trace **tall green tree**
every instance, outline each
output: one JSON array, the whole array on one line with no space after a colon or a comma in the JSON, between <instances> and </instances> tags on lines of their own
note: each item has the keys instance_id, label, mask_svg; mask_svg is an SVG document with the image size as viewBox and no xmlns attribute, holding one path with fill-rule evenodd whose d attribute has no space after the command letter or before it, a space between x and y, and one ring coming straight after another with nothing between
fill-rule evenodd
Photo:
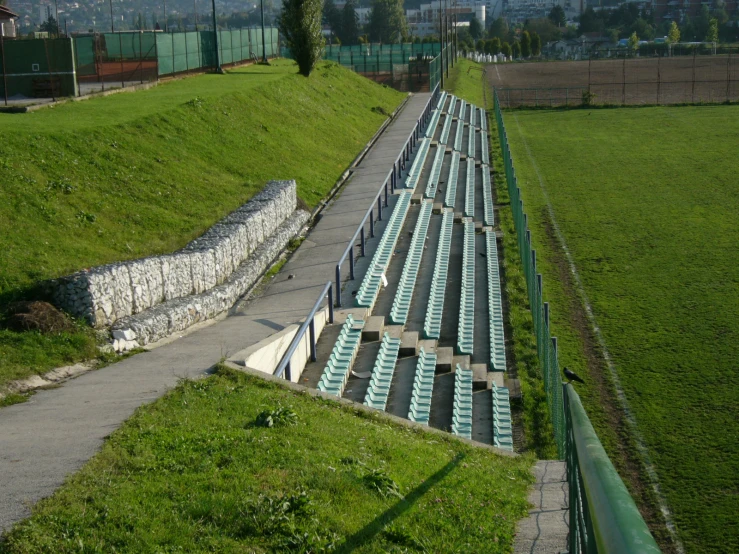
<instances>
[{"instance_id":1,"label":"tall green tree","mask_svg":"<svg viewBox=\"0 0 739 554\"><path fill-rule=\"evenodd\" d=\"M501 42L499 38L495 37L496 38L491 39L491 44L492 54L497 54L501 52Z\"/></svg>"},{"instance_id":2,"label":"tall green tree","mask_svg":"<svg viewBox=\"0 0 739 554\"><path fill-rule=\"evenodd\" d=\"M512 54L514 58L520 58L521 54L521 45L519 41L514 41L512 47Z\"/></svg>"},{"instance_id":3,"label":"tall green tree","mask_svg":"<svg viewBox=\"0 0 739 554\"><path fill-rule=\"evenodd\" d=\"M537 33L533 32L531 34L531 50L533 56L540 56L541 52L542 41L540 36Z\"/></svg>"},{"instance_id":4,"label":"tall green tree","mask_svg":"<svg viewBox=\"0 0 739 554\"><path fill-rule=\"evenodd\" d=\"M529 31L524 31L522 34L520 44L521 49L521 53L524 58L527 58L531 56L531 37Z\"/></svg>"},{"instance_id":5,"label":"tall green tree","mask_svg":"<svg viewBox=\"0 0 739 554\"><path fill-rule=\"evenodd\" d=\"M483 28L482 24L478 18L474 14L470 21L469 28L469 32L473 39L477 40L483 37Z\"/></svg>"},{"instance_id":6,"label":"tall green tree","mask_svg":"<svg viewBox=\"0 0 739 554\"><path fill-rule=\"evenodd\" d=\"M501 52L504 56L509 57L513 56L512 55L512 49L509 43L504 41L501 47Z\"/></svg>"},{"instance_id":7,"label":"tall green tree","mask_svg":"<svg viewBox=\"0 0 739 554\"><path fill-rule=\"evenodd\" d=\"M680 30L677 23L674 21L672 21L670 27L667 37L667 42L670 44L678 43L680 40Z\"/></svg>"},{"instance_id":8,"label":"tall green tree","mask_svg":"<svg viewBox=\"0 0 739 554\"><path fill-rule=\"evenodd\" d=\"M321 32L322 0L283 0L283 6L278 21L279 30L285 38L294 58L298 65L300 74L308 77L321 57L324 44L323 36Z\"/></svg>"},{"instance_id":9,"label":"tall green tree","mask_svg":"<svg viewBox=\"0 0 739 554\"><path fill-rule=\"evenodd\" d=\"M628 47L630 51L635 52L638 48L639 39L636 32L632 32L632 33L628 40Z\"/></svg>"},{"instance_id":10,"label":"tall green tree","mask_svg":"<svg viewBox=\"0 0 739 554\"><path fill-rule=\"evenodd\" d=\"M341 31L342 15L341 11L336 6L333 0L325 0L323 7L322 18L322 22L330 27L331 31L334 35L339 35Z\"/></svg>"},{"instance_id":11,"label":"tall green tree","mask_svg":"<svg viewBox=\"0 0 739 554\"><path fill-rule=\"evenodd\" d=\"M548 17L552 22L552 23L558 27L564 27L566 24L566 17L564 9L560 5L556 5L549 11Z\"/></svg>"},{"instance_id":12,"label":"tall green tree","mask_svg":"<svg viewBox=\"0 0 739 554\"><path fill-rule=\"evenodd\" d=\"M705 41L708 42L718 42L718 20L715 18L711 18L710 21L708 30L706 34Z\"/></svg>"},{"instance_id":13,"label":"tall green tree","mask_svg":"<svg viewBox=\"0 0 739 554\"><path fill-rule=\"evenodd\" d=\"M390 43L402 42L408 35L408 27L403 6L403 0L371 0L368 28L370 38L373 42Z\"/></svg>"},{"instance_id":14,"label":"tall green tree","mask_svg":"<svg viewBox=\"0 0 739 554\"><path fill-rule=\"evenodd\" d=\"M509 31L509 27L507 21L501 17L499 17L492 23L488 31L488 38L498 38L502 42L508 40Z\"/></svg>"},{"instance_id":15,"label":"tall green tree","mask_svg":"<svg viewBox=\"0 0 739 554\"><path fill-rule=\"evenodd\" d=\"M342 43L346 45L355 45L359 43L360 29L359 18L356 11L356 0L348 0L344 6L341 13L341 31L339 35Z\"/></svg>"},{"instance_id":16,"label":"tall green tree","mask_svg":"<svg viewBox=\"0 0 739 554\"><path fill-rule=\"evenodd\" d=\"M47 20L40 25L39 29L43 32L47 32L51 35L55 36L59 35L59 28L58 24L56 20L53 16L49 15Z\"/></svg>"}]
</instances>

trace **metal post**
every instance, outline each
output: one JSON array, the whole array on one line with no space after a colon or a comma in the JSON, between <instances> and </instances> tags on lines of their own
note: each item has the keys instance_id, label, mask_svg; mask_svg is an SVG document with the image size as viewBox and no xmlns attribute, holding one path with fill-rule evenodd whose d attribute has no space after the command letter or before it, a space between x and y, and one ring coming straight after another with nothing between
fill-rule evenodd
<instances>
[{"instance_id":1,"label":"metal post","mask_svg":"<svg viewBox=\"0 0 739 554\"><path fill-rule=\"evenodd\" d=\"M3 72L4 96L5 106L9 105L8 104L8 95L7 74L5 61L4 42L4 37L2 33L0 33L0 54L2 62Z\"/></svg>"},{"instance_id":2,"label":"metal post","mask_svg":"<svg viewBox=\"0 0 739 554\"><path fill-rule=\"evenodd\" d=\"M349 257L350 271L350 280L354 280L355 278L354 265L354 244L352 243L350 247Z\"/></svg>"},{"instance_id":3,"label":"metal post","mask_svg":"<svg viewBox=\"0 0 739 554\"><path fill-rule=\"evenodd\" d=\"M140 83L143 84L143 56L142 37L143 31L139 31L139 46L140 54L139 58L140 76Z\"/></svg>"},{"instance_id":4,"label":"metal post","mask_svg":"<svg viewBox=\"0 0 739 554\"><path fill-rule=\"evenodd\" d=\"M694 51L692 70L692 98L691 102L695 103L695 71L696 55L696 51L694 48L693 53Z\"/></svg>"},{"instance_id":5,"label":"metal post","mask_svg":"<svg viewBox=\"0 0 739 554\"><path fill-rule=\"evenodd\" d=\"M363 258L366 254L366 248L365 229L364 224L362 224L362 227L360 233L360 237L361 255Z\"/></svg>"},{"instance_id":6,"label":"metal post","mask_svg":"<svg viewBox=\"0 0 739 554\"><path fill-rule=\"evenodd\" d=\"M118 33L119 37L120 61L121 73L121 87L123 88L125 87L124 74L123 56L122 47L122 37L120 32Z\"/></svg>"},{"instance_id":7,"label":"metal post","mask_svg":"<svg viewBox=\"0 0 739 554\"><path fill-rule=\"evenodd\" d=\"M221 66L219 47L219 39L217 27L217 20L215 4L215 0L212 0L212 10L213 28L214 42L214 47L216 62L216 67L215 69L216 73L222 74L223 70Z\"/></svg>"},{"instance_id":8,"label":"metal post","mask_svg":"<svg viewBox=\"0 0 739 554\"><path fill-rule=\"evenodd\" d=\"M261 0L260 4L261 14L262 39L262 63L267 64L266 47L265 27L264 4L264 0Z\"/></svg>"},{"instance_id":9,"label":"metal post","mask_svg":"<svg viewBox=\"0 0 739 554\"><path fill-rule=\"evenodd\" d=\"M660 97L661 79L660 66L661 56L658 55L657 72L657 103L659 106L660 102Z\"/></svg>"},{"instance_id":10,"label":"metal post","mask_svg":"<svg viewBox=\"0 0 739 554\"><path fill-rule=\"evenodd\" d=\"M387 181L385 185L384 203L384 207L387 207L388 205L388 190ZM379 216L379 220L382 220L382 214L380 210ZM394 176L394 171L393 174Z\"/></svg>"},{"instance_id":11,"label":"metal post","mask_svg":"<svg viewBox=\"0 0 739 554\"><path fill-rule=\"evenodd\" d=\"M381 196L378 196L378 221L382 221L382 200ZM387 181L385 184L385 191L387 194Z\"/></svg>"},{"instance_id":12,"label":"metal post","mask_svg":"<svg viewBox=\"0 0 739 554\"><path fill-rule=\"evenodd\" d=\"M547 328L548 329L549 329L550 313L549 307L549 303L544 301L543 305L544 309L544 321Z\"/></svg>"},{"instance_id":13,"label":"metal post","mask_svg":"<svg viewBox=\"0 0 739 554\"><path fill-rule=\"evenodd\" d=\"M53 102L55 100L54 87L53 79L48 51L47 39L43 39L44 41L45 50L47 65L47 70L49 77L50 88Z\"/></svg>"},{"instance_id":14,"label":"metal post","mask_svg":"<svg viewBox=\"0 0 739 554\"><path fill-rule=\"evenodd\" d=\"M328 292L328 323L332 324L334 321L334 316L333 293L333 287L329 287Z\"/></svg>"},{"instance_id":15,"label":"metal post","mask_svg":"<svg viewBox=\"0 0 739 554\"><path fill-rule=\"evenodd\" d=\"M731 47L728 48L727 57L727 74L726 95L726 102L730 102L730 73Z\"/></svg>"},{"instance_id":16,"label":"metal post","mask_svg":"<svg viewBox=\"0 0 739 554\"><path fill-rule=\"evenodd\" d=\"M167 32L168 30L167 19L166 0L164 0L164 15L163 13L164 19L164 32Z\"/></svg>"},{"instance_id":17,"label":"metal post","mask_svg":"<svg viewBox=\"0 0 739 554\"><path fill-rule=\"evenodd\" d=\"M112 0L109 0L109 4L111 21L111 33L114 33L114 26L113 13Z\"/></svg>"},{"instance_id":18,"label":"metal post","mask_svg":"<svg viewBox=\"0 0 739 554\"><path fill-rule=\"evenodd\" d=\"M315 321L315 317L312 317L309 325L310 343L310 360L313 362L317 361L316 350L316 340Z\"/></svg>"},{"instance_id":19,"label":"metal post","mask_svg":"<svg viewBox=\"0 0 739 554\"><path fill-rule=\"evenodd\" d=\"M370 238L374 238L375 235L374 230L375 225L374 222L374 206L371 211L369 220L370 222ZM379 201L379 196L378 199Z\"/></svg>"},{"instance_id":20,"label":"metal post","mask_svg":"<svg viewBox=\"0 0 739 554\"><path fill-rule=\"evenodd\" d=\"M289 360L286 365L285 372L285 378L287 381L291 381L291 365Z\"/></svg>"},{"instance_id":21,"label":"metal post","mask_svg":"<svg viewBox=\"0 0 739 554\"><path fill-rule=\"evenodd\" d=\"M625 105L626 79L626 53L624 53L624 57L622 67L622 105Z\"/></svg>"},{"instance_id":22,"label":"metal post","mask_svg":"<svg viewBox=\"0 0 739 554\"><path fill-rule=\"evenodd\" d=\"M338 263L335 270L336 286L336 306L341 308L341 273L340 266Z\"/></svg>"}]
</instances>

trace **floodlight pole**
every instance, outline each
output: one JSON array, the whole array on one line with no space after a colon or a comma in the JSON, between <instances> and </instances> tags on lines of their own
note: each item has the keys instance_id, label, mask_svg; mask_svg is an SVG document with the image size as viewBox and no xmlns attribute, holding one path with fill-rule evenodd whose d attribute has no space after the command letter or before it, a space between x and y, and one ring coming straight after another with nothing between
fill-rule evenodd
<instances>
[{"instance_id":1,"label":"floodlight pole","mask_svg":"<svg viewBox=\"0 0 739 554\"><path fill-rule=\"evenodd\" d=\"M215 0L212 0L213 31L214 35L215 44L216 73L223 74L223 70L221 66L219 48L218 38L217 21L215 4Z\"/></svg>"},{"instance_id":2,"label":"floodlight pole","mask_svg":"<svg viewBox=\"0 0 739 554\"><path fill-rule=\"evenodd\" d=\"M166 4L166 0L164 0L164 31L166 32L168 31L167 26L167 15Z\"/></svg>"},{"instance_id":3,"label":"floodlight pole","mask_svg":"<svg viewBox=\"0 0 739 554\"><path fill-rule=\"evenodd\" d=\"M260 4L261 8L261 16L262 38L262 46L263 50L262 63L266 64L268 63L266 53L266 48L265 25L264 2L264 0L261 0Z\"/></svg>"},{"instance_id":4,"label":"floodlight pole","mask_svg":"<svg viewBox=\"0 0 739 554\"><path fill-rule=\"evenodd\" d=\"M110 13L111 21L111 32L114 33L114 26L113 13L112 0L109 0Z\"/></svg>"}]
</instances>

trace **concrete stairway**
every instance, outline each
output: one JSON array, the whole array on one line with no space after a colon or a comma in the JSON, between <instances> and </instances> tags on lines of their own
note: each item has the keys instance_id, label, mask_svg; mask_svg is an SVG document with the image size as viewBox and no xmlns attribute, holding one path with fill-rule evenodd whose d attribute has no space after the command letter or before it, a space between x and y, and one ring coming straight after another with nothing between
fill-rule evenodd
<instances>
[{"instance_id":1,"label":"concrete stairway","mask_svg":"<svg viewBox=\"0 0 739 554\"><path fill-rule=\"evenodd\" d=\"M567 542L569 530L568 487L565 462L557 460L540 460L535 465L533 471L536 477L536 482L529 495L529 501L533 506L528 517L518 522L516 537L514 543L514 554L559 554L567 551Z\"/></svg>"}]
</instances>

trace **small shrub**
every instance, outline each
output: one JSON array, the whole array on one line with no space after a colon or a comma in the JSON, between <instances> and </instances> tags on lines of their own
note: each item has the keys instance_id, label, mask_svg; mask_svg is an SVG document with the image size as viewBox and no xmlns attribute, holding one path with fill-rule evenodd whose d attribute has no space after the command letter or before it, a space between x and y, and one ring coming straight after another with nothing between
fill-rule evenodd
<instances>
[{"instance_id":1,"label":"small shrub","mask_svg":"<svg viewBox=\"0 0 739 554\"><path fill-rule=\"evenodd\" d=\"M582 105L585 106L592 106L596 97L596 95L589 90L584 90L582 94Z\"/></svg>"},{"instance_id":2,"label":"small shrub","mask_svg":"<svg viewBox=\"0 0 739 554\"><path fill-rule=\"evenodd\" d=\"M264 410L258 415L255 421L255 425L258 427L274 427L294 425L297 423L297 414L291 409L283 407L271 410Z\"/></svg>"},{"instance_id":3,"label":"small shrub","mask_svg":"<svg viewBox=\"0 0 739 554\"><path fill-rule=\"evenodd\" d=\"M371 489L375 490L385 497L392 496L401 497L398 484L386 473L381 469L376 469L366 474L363 478L364 483Z\"/></svg>"}]
</instances>

